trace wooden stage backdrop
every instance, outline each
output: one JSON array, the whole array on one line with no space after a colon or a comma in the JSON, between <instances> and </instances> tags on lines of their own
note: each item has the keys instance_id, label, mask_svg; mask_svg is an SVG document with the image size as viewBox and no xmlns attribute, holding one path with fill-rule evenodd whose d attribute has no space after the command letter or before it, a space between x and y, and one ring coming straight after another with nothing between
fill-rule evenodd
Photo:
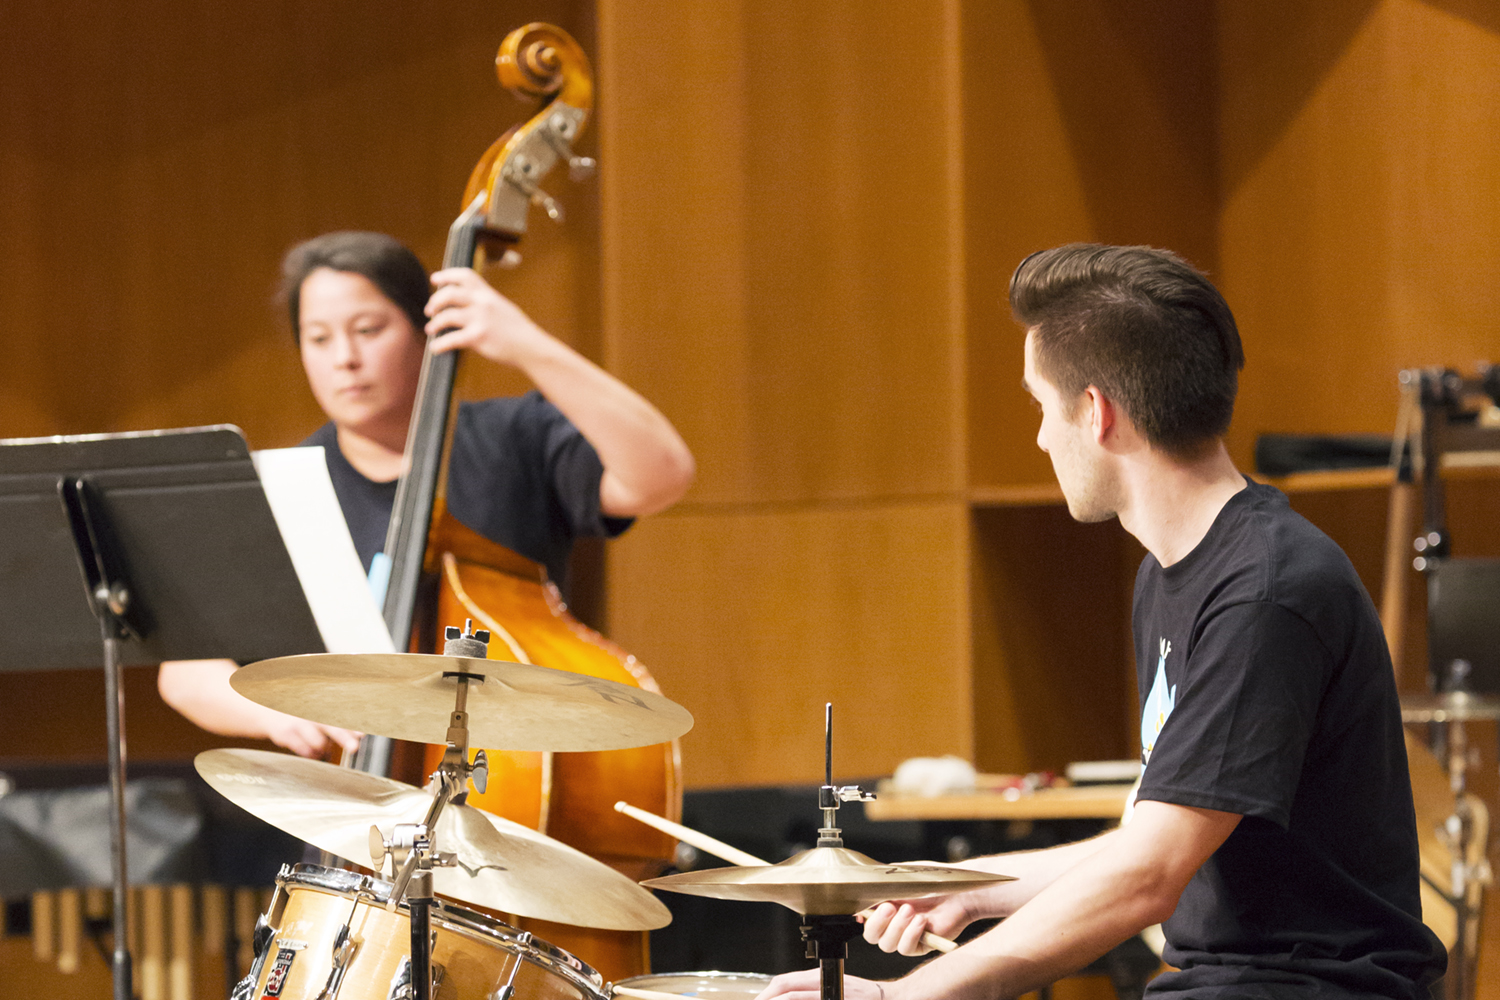
<instances>
[{"instance_id":1,"label":"wooden stage backdrop","mask_svg":"<svg viewBox=\"0 0 1500 1000\"><path fill-rule=\"evenodd\" d=\"M0 436L237 422L256 448L295 444L320 422L272 296L277 258L293 241L334 228L380 228L408 241L434 266L469 167L497 133L526 113L493 83L492 52L507 29L534 18L563 24L595 55L600 107L585 144L602 162L596 183L552 182L570 215L562 229L537 218L521 270L492 277L537 318L642 390L678 424L699 457L699 481L678 508L642 523L609 550L603 620L699 720L682 745L690 786L815 780L820 772L821 703L835 701L839 773L874 775L915 754L960 753L989 771L1059 768L1070 759L1133 756L1136 708L1128 651L1128 590L1140 549L1114 525L1075 526L1060 505L1020 382L1021 338L1003 302L1007 276L1028 251L1076 239L1169 245L1212 273L1239 317L1249 358L1230 447L1246 468L1259 432L1390 432L1399 368L1494 359L1500 286L1500 12L1476 0L913 0L900 4L747 0L394 3L61 0L12 10L0 43ZM56 715L8 722L3 754L99 753L88 678L0 677L2 704L51 690ZM1347 547L1372 590L1380 586L1384 494L1372 490L1301 495L1297 502ZM154 701L148 679L131 687L132 753L170 757L210 744ZM1479 484L1454 522L1460 552L1500 555L1495 490ZM518 391L520 379L471 363L463 379L469 395ZM1405 684L1419 686L1422 634L1413 629Z\"/></svg>"}]
</instances>

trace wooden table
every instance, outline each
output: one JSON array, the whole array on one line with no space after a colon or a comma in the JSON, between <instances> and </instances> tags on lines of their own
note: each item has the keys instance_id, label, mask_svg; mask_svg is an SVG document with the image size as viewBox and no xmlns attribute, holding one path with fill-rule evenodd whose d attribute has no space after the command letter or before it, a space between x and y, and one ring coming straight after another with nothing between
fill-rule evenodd
<instances>
[{"instance_id":1,"label":"wooden table","mask_svg":"<svg viewBox=\"0 0 1500 1000\"><path fill-rule=\"evenodd\" d=\"M1024 820L1091 819L1118 820L1122 814L1132 784L1109 784L1045 788L1012 797L1001 791L984 791L928 797L883 793L877 799L864 803L865 815L872 820Z\"/></svg>"}]
</instances>

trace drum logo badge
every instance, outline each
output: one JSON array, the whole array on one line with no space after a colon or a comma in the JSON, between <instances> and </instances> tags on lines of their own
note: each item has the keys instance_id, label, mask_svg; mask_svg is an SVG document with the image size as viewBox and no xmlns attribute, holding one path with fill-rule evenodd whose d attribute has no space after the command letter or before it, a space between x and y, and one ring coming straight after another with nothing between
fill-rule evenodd
<instances>
[{"instance_id":1,"label":"drum logo badge","mask_svg":"<svg viewBox=\"0 0 1500 1000\"><path fill-rule=\"evenodd\" d=\"M261 1000L280 997L293 960L296 953L295 949L282 947L278 949L276 958L268 974Z\"/></svg>"}]
</instances>

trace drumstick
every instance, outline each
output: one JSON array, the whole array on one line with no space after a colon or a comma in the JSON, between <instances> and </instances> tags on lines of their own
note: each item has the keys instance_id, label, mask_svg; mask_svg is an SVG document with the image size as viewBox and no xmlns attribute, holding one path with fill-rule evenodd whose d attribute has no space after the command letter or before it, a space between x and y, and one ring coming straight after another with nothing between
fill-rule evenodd
<instances>
[{"instance_id":1,"label":"drumstick","mask_svg":"<svg viewBox=\"0 0 1500 1000\"><path fill-rule=\"evenodd\" d=\"M679 840L737 865L748 867L768 866L767 862L705 834L633 806L623 801L616 801L615 810L675 837ZM927 947L946 953L952 951L958 946L954 941L930 932L924 932L920 942ZM660 1000L661 995L642 996L651 991L638 991L624 995L637 997L641 1000ZM868 916L874 909L870 907L856 916Z\"/></svg>"},{"instance_id":2,"label":"drumstick","mask_svg":"<svg viewBox=\"0 0 1500 1000\"><path fill-rule=\"evenodd\" d=\"M671 835L683 842L740 866L751 867L767 866L767 862L710 836L621 801L617 801L614 806L615 810Z\"/></svg>"}]
</instances>

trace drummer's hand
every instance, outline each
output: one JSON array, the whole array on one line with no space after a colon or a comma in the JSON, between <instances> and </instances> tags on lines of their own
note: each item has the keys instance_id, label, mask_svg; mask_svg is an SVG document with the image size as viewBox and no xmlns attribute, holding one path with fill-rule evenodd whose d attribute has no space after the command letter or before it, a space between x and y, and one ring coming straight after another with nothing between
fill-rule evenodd
<instances>
[{"instance_id":1,"label":"drummer's hand","mask_svg":"<svg viewBox=\"0 0 1500 1000\"><path fill-rule=\"evenodd\" d=\"M320 724L281 713L276 713L266 724L267 738L277 745L304 757L317 758L322 756L331 742L351 753L358 748L360 734L348 730Z\"/></svg>"},{"instance_id":2,"label":"drummer's hand","mask_svg":"<svg viewBox=\"0 0 1500 1000\"><path fill-rule=\"evenodd\" d=\"M924 933L929 931L952 940L975 918L963 903L963 893L944 897L882 903L872 908L864 919L863 938L885 951L910 956L925 955L933 949L920 942Z\"/></svg>"},{"instance_id":3,"label":"drummer's hand","mask_svg":"<svg viewBox=\"0 0 1500 1000\"><path fill-rule=\"evenodd\" d=\"M789 1000L821 1000L821 970L816 968L777 975L755 1000L771 1000L775 998ZM898 983L873 981L846 975L844 979L843 997L847 1000L897 1000L894 994Z\"/></svg>"},{"instance_id":4,"label":"drummer's hand","mask_svg":"<svg viewBox=\"0 0 1500 1000\"><path fill-rule=\"evenodd\" d=\"M432 339L430 348L435 354L467 347L493 361L523 367L532 350L553 340L517 306L493 288L471 268L450 268L437 272L431 279L435 290L424 310L429 319L424 330Z\"/></svg>"}]
</instances>

